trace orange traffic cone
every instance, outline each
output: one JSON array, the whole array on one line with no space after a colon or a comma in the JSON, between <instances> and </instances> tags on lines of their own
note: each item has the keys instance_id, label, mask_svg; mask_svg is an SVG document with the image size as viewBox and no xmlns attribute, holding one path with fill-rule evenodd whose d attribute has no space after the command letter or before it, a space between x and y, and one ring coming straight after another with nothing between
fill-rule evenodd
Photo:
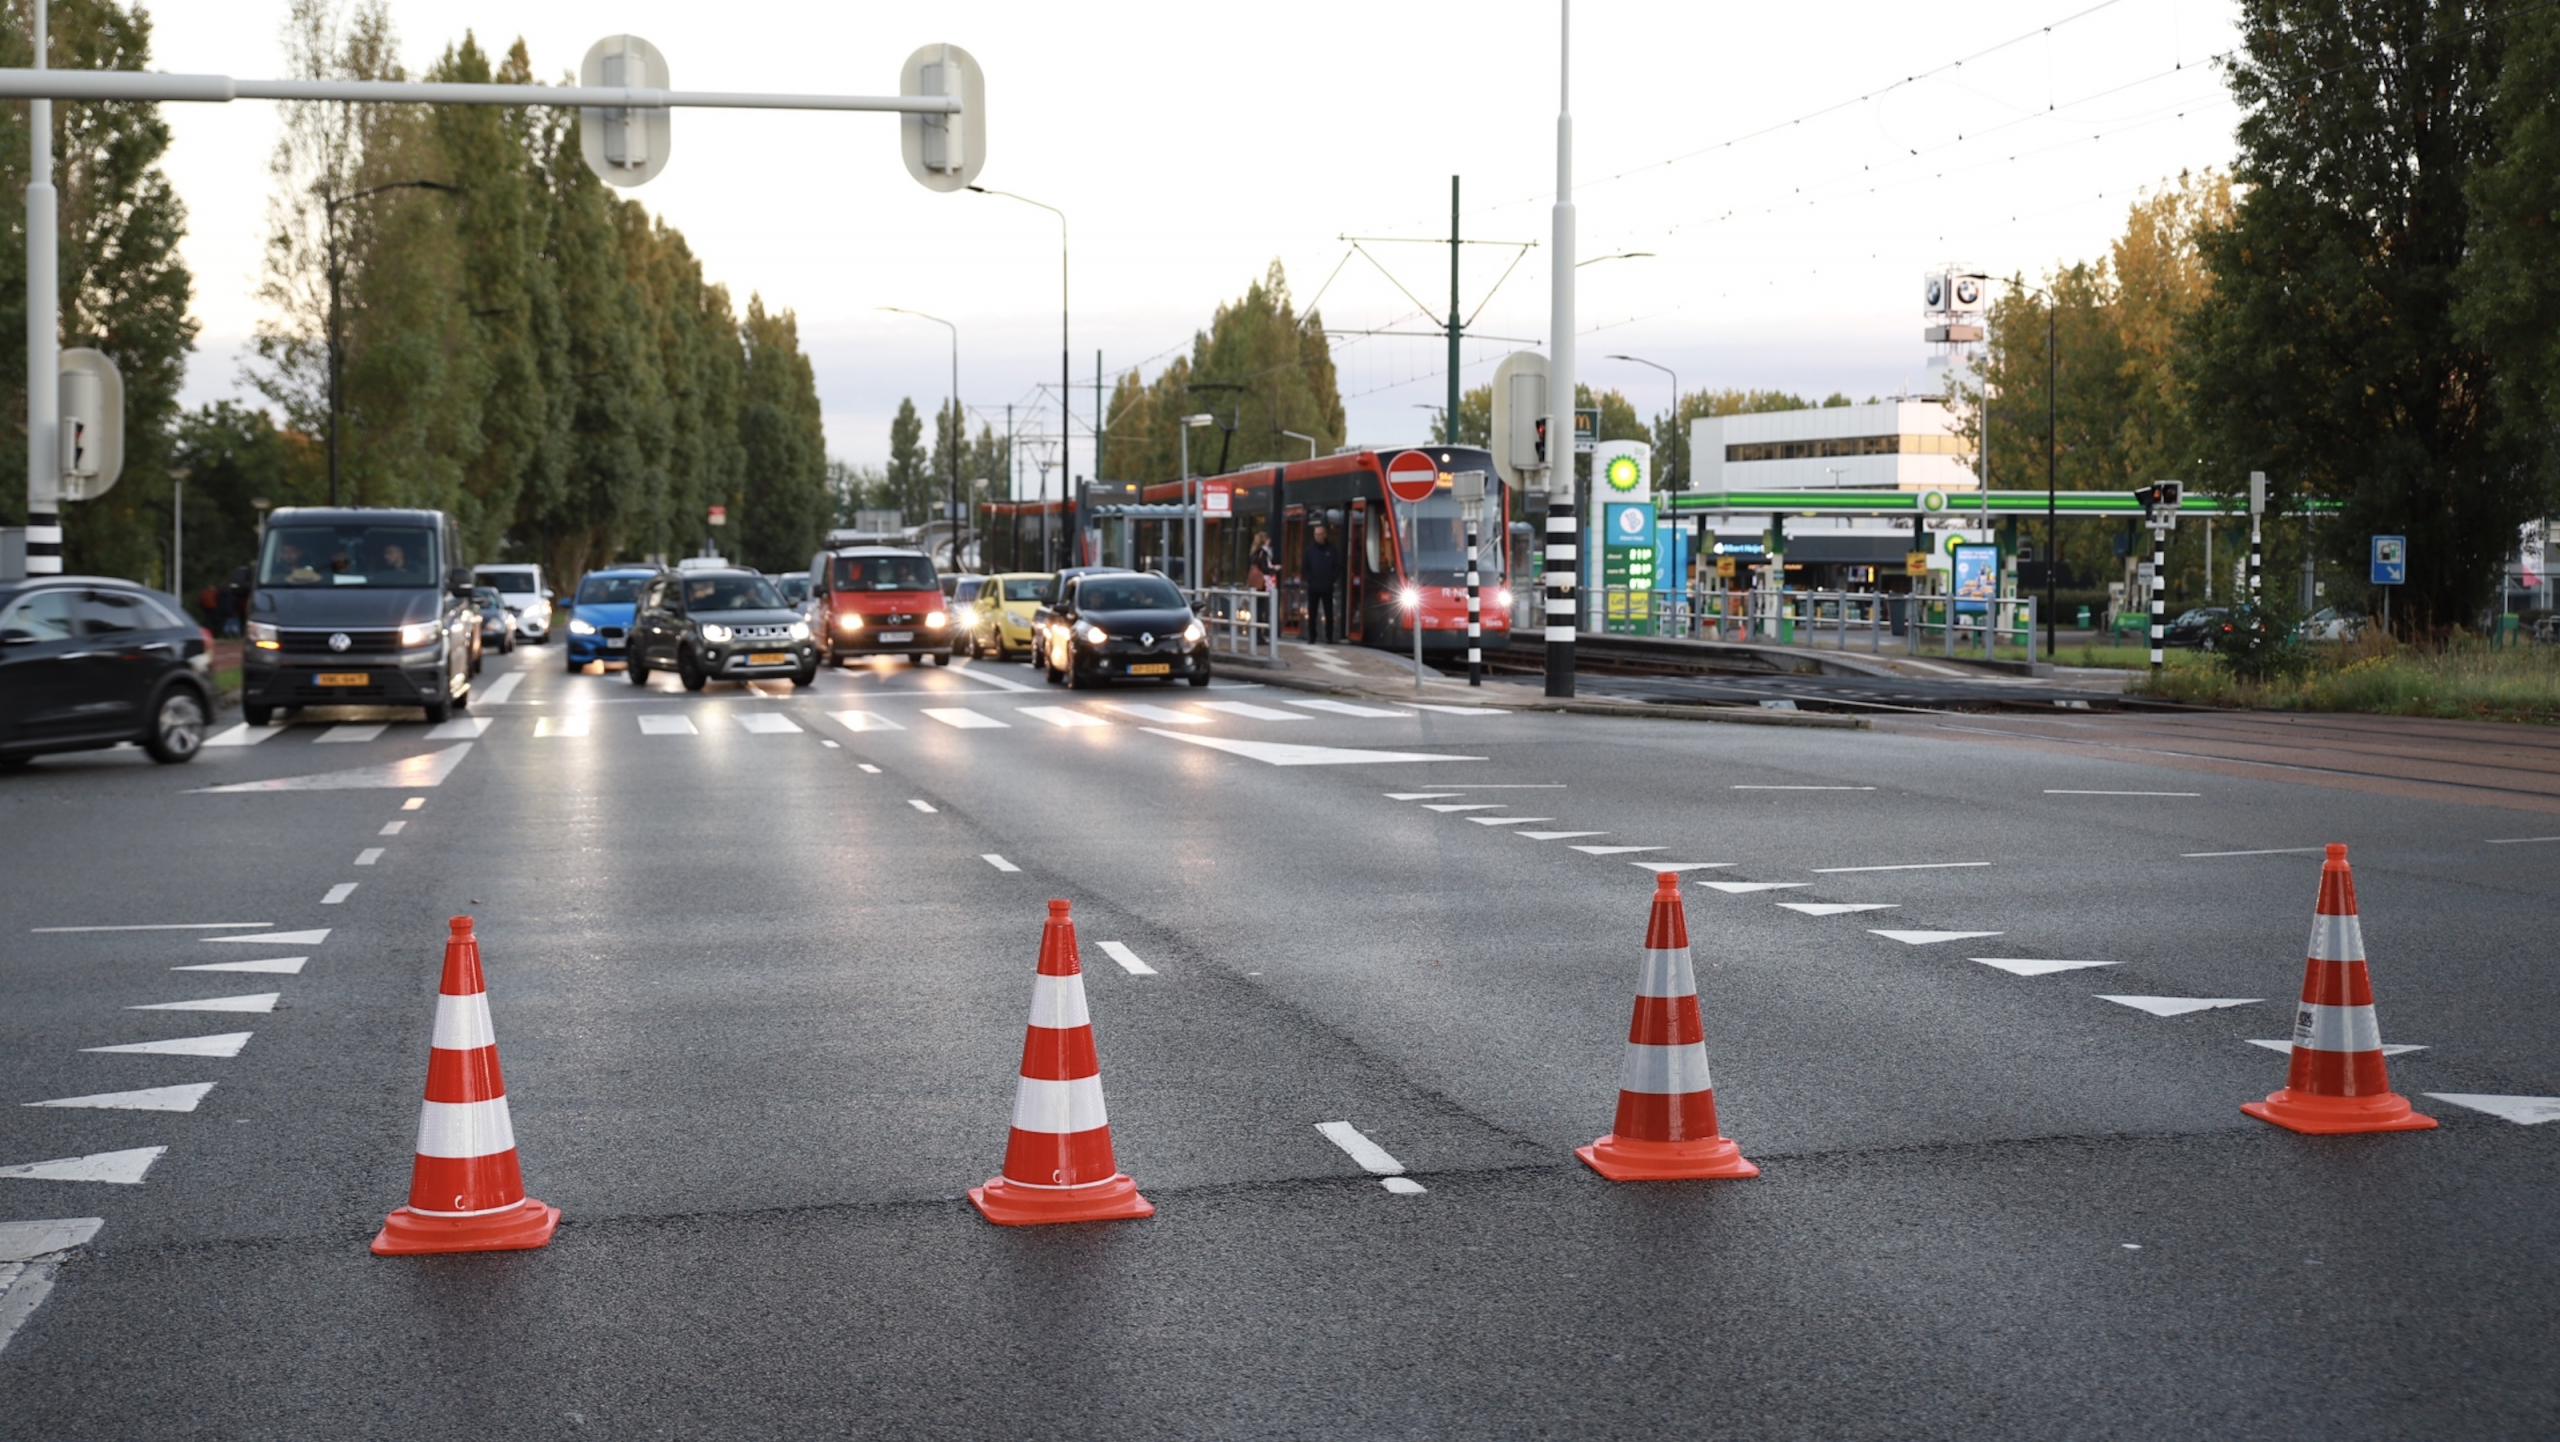
<instances>
[{"instance_id":1,"label":"orange traffic cone","mask_svg":"<svg viewBox=\"0 0 2560 1442\"><path fill-rule=\"evenodd\" d=\"M1052 899L1043 933L1010 1134L1001 1175L968 1192L969 1199L991 1223L1014 1225L1149 1217L1156 1209L1117 1168L1100 1084L1098 1059L1085 1000L1078 949L1068 900Z\"/></svg>"},{"instance_id":2,"label":"orange traffic cone","mask_svg":"<svg viewBox=\"0 0 2560 1442\"><path fill-rule=\"evenodd\" d=\"M560 1210L525 1196L471 917L453 917L450 924L408 1204L391 1212L370 1247L375 1254L388 1255L528 1249L548 1244L560 1219Z\"/></svg>"},{"instance_id":3,"label":"orange traffic cone","mask_svg":"<svg viewBox=\"0 0 2560 1442\"><path fill-rule=\"evenodd\" d=\"M1719 1133L1677 874L1660 872L1652 906L1613 1132L1576 1151L1590 1167L1612 1181L1754 1177L1759 1168L1740 1156L1737 1145Z\"/></svg>"},{"instance_id":4,"label":"orange traffic cone","mask_svg":"<svg viewBox=\"0 0 2560 1442\"><path fill-rule=\"evenodd\" d=\"M2433 1129L2436 1119L2414 1112L2406 1099L2390 1091L2370 984L2346 845L2330 844L2326 850L2286 1087L2260 1102L2243 1103L2242 1110L2265 1121L2308 1135Z\"/></svg>"}]
</instances>

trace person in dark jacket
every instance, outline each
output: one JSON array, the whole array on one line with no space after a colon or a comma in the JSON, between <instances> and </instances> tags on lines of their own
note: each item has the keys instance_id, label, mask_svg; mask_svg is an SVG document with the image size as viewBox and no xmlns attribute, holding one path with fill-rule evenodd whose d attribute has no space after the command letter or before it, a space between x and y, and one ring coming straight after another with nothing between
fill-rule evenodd
<instances>
[{"instance_id":1,"label":"person in dark jacket","mask_svg":"<svg viewBox=\"0 0 2560 1442\"><path fill-rule=\"evenodd\" d=\"M1302 549L1300 577L1305 592L1307 611L1305 638L1310 642L1331 643L1337 639L1338 622L1335 595L1341 576L1340 560L1331 543L1329 528L1320 522L1313 527L1310 540Z\"/></svg>"}]
</instances>

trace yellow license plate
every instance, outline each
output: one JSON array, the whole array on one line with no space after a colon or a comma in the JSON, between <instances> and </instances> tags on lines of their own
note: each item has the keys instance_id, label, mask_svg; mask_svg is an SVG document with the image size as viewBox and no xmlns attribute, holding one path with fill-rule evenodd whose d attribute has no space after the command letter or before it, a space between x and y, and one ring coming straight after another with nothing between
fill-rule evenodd
<instances>
[{"instance_id":1,"label":"yellow license plate","mask_svg":"<svg viewBox=\"0 0 2560 1442\"><path fill-rule=\"evenodd\" d=\"M751 653L749 658L750 664L759 665L787 664L791 658L787 652L768 652L764 653Z\"/></svg>"},{"instance_id":2,"label":"yellow license plate","mask_svg":"<svg viewBox=\"0 0 2560 1442\"><path fill-rule=\"evenodd\" d=\"M371 679L368 673L319 673L315 678L315 685L326 687L363 687L369 685Z\"/></svg>"},{"instance_id":3,"label":"yellow license plate","mask_svg":"<svg viewBox=\"0 0 2560 1442\"><path fill-rule=\"evenodd\" d=\"M1128 675L1169 675L1171 670L1170 663L1132 664L1128 669Z\"/></svg>"}]
</instances>

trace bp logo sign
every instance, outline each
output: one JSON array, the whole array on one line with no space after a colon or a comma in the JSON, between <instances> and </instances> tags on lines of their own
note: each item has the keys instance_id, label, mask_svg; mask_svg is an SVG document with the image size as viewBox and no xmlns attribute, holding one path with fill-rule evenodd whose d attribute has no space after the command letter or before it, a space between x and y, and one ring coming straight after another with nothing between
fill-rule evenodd
<instances>
[{"instance_id":1,"label":"bp logo sign","mask_svg":"<svg viewBox=\"0 0 2560 1442\"><path fill-rule=\"evenodd\" d=\"M1605 477L1608 485L1615 491L1622 493L1633 492L1641 486L1643 481L1643 466L1634 456L1622 454L1609 460L1605 469Z\"/></svg>"},{"instance_id":2,"label":"bp logo sign","mask_svg":"<svg viewBox=\"0 0 2560 1442\"><path fill-rule=\"evenodd\" d=\"M1946 511L1948 504L1948 496L1941 490L1931 489L1923 492L1920 497L1920 507L1924 513L1935 515Z\"/></svg>"}]
</instances>

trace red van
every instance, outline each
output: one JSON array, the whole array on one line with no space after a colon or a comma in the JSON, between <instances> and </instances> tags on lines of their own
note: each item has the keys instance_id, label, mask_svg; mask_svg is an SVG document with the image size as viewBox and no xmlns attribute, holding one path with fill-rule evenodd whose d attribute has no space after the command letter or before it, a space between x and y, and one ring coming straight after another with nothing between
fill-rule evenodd
<instances>
[{"instance_id":1,"label":"red van","mask_svg":"<svg viewBox=\"0 0 2560 1442\"><path fill-rule=\"evenodd\" d=\"M948 665L959 643L959 629L952 624L932 561L921 552L887 547L858 546L819 552L811 562L810 577L820 637L830 664L841 666L847 658L904 654L912 664L922 664L929 655L936 665Z\"/></svg>"}]
</instances>

